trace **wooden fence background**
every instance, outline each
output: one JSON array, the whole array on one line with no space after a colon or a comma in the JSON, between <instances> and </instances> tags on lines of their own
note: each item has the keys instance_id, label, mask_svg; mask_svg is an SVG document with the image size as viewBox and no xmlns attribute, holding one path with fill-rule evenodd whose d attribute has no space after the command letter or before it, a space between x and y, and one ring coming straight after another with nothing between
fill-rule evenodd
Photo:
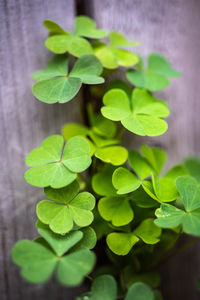
<instances>
[{"instance_id":1,"label":"wooden fence background","mask_svg":"<svg viewBox=\"0 0 200 300\"><path fill-rule=\"evenodd\" d=\"M168 100L172 112L169 121L169 130L164 136L148 140L150 144L160 145L167 150L169 159L169 166L179 161L188 154L200 154L200 141L199 137L200 123L200 85L199 81L200 59L200 0L97 0L90 1L56 0L0 0L0 138L0 157L1 161L0 178L0 299L5 300L45 300L73 300L77 293L77 289L67 289L52 281L42 286L33 286L23 281L19 275L18 269L13 265L10 259L10 251L12 246L18 239L27 238L32 238L37 234L34 226L36 202L42 199L42 191L30 186L24 181L23 174L26 168L24 161L26 156L31 149L39 145L42 139L52 134L59 133L62 125L67 121L75 121L80 120L77 102L73 101L65 105L47 105L35 100L31 92L31 73L44 66L50 55L43 45L46 35L46 31L42 26L42 21L48 18L57 22L67 29L72 29L75 14L85 13L93 17L102 28L122 31L131 39L140 41L139 52L145 55L151 52L158 52L164 54L182 74L182 78L173 80L171 86L158 94ZM179 257L174 258L168 265L163 268L163 281L162 285L166 300L196 300L200 298L200 294L196 288L196 280L200 273L200 244L197 244ZM134 145L135 141L128 140L129 145ZM142 137L136 141L143 142Z\"/></svg>"}]
</instances>

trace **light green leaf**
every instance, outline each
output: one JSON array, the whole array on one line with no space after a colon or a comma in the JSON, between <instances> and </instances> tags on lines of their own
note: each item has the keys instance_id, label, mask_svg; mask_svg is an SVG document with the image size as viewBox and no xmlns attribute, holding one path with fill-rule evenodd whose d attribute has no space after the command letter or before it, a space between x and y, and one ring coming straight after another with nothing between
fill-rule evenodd
<instances>
[{"instance_id":1,"label":"light green leaf","mask_svg":"<svg viewBox=\"0 0 200 300\"><path fill-rule=\"evenodd\" d=\"M199 158L195 157L189 157L185 160L185 164L184 162L186 168L191 176L193 176L200 184L200 162Z\"/></svg>"},{"instance_id":2,"label":"light green leaf","mask_svg":"<svg viewBox=\"0 0 200 300\"><path fill-rule=\"evenodd\" d=\"M142 145L141 147L141 151L143 155L146 159L148 162L152 167L157 174L159 174L161 171L166 161L167 156L166 155L166 154L162 149L158 148L150 148L150 147L146 145Z\"/></svg>"},{"instance_id":3,"label":"light green leaf","mask_svg":"<svg viewBox=\"0 0 200 300\"><path fill-rule=\"evenodd\" d=\"M129 42L124 35L120 34L119 32L113 31L111 33L110 31L109 37L109 41L111 46L114 47L122 47L135 46L139 45L139 42L135 41L133 41Z\"/></svg>"},{"instance_id":4,"label":"light green leaf","mask_svg":"<svg viewBox=\"0 0 200 300\"><path fill-rule=\"evenodd\" d=\"M37 221L36 226L37 229L40 235L48 242L51 247L55 252L58 256L61 256L75 245L81 240L82 242L84 236L83 232L79 231L73 231L64 236L62 235L55 234L48 228L50 227L46 225L39 221Z\"/></svg>"},{"instance_id":5,"label":"light green leaf","mask_svg":"<svg viewBox=\"0 0 200 300\"><path fill-rule=\"evenodd\" d=\"M87 169L91 163L91 159L89 155L90 147L87 141L80 137L74 137L69 140L64 147L64 138L58 135L53 135L44 140L40 147L33 150L30 153L27 157L26 162L28 166L33 167L27 171L26 170L25 177L26 181L31 184L40 187L45 187L50 186L54 188L60 188L68 185L76 179L76 173L81 172ZM62 154L63 146L64 149Z\"/></svg>"},{"instance_id":6,"label":"light green leaf","mask_svg":"<svg viewBox=\"0 0 200 300\"><path fill-rule=\"evenodd\" d=\"M80 285L81 284L83 280L85 275L89 273L92 269L94 265L95 261L95 257L94 253L87 249L81 249L83 250L76 251L69 254L61 258L57 268L57 277L60 282L61 283L65 285L72 286Z\"/></svg>"},{"instance_id":7,"label":"light green leaf","mask_svg":"<svg viewBox=\"0 0 200 300\"><path fill-rule=\"evenodd\" d=\"M137 189L138 189L141 184L141 181L137 179L138 178L134 175L128 170L122 167L118 167L114 172L112 177L112 181L114 186L117 190L117 194L124 194L129 193Z\"/></svg>"},{"instance_id":8,"label":"light green leaf","mask_svg":"<svg viewBox=\"0 0 200 300\"><path fill-rule=\"evenodd\" d=\"M163 204L165 203L161 204L161 207L156 210L155 214L157 218L157 219L154 221L156 225L161 227L164 228L174 228L180 225L182 221L182 219L185 214L185 212L184 211L177 208L176 207L169 204Z\"/></svg>"},{"instance_id":9,"label":"light green leaf","mask_svg":"<svg viewBox=\"0 0 200 300\"><path fill-rule=\"evenodd\" d=\"M165 88L169 85L170 82L168 78L171 77L176 77L180 76L180 73L172 69L168 61L163 57L157 54L153 54L155 53L149 55L148 60L148 66L146 70L143 69L139 70L132 69L128 70L126 74L128 79L134 86L152 91L156 91L161 90Z\"/></svg>"},{"instance_id":10,"label":"light green leaf","mask_svg":"<svg viewBox=\"0 0 200 300\"><path fill-rule=\"evenodd\" d=\"M148 69L150 72L158 74L169 77L179 77L180 75L180 73L175 70L171 68L170 63L162 56L158 54L153 53L149 55L148 60Z\"/></svg>"},{"instance_id":11,"label":"light green leaf","mask_svg":"<svg viewBox=\"0 0 200 300\"><path fill-rule=\"evenodd\" d=\"M115 233L110 233L107 237L106 241L107 241L108 246L112 252L113 252L118 255L122 255L123 256L128 254L132 248L139 240L134 234L130 233L117 233L113 232Z\"/></svg>"},{"instance_id":12,"label":"light green leaf","mask_svg":"<svg viewBox=\"0 0 200 300\"><path fill-rule=\"evenodd\" d=\"M108 33L104 30L96 29L96 24L91 18L84 16L77 16L75 20L75 34L81 36L83 36L89 38L97 39L105 37L107 34Z\"/></svg>"},{"instance_id":13,"label":"light green leaf","mask_svg":"<svg viewBox=\"0 0 200 300\"><path fill-rule=\"evenodd\" d=\"M47 19L43 21L43 23L44 27L45 27L49 30L49 34L51 35L60 34L64 34L66 33L58 24L53 21Z\"/></svg>"},{"instance_id":14,"label":"light green leaf","mask_svg":"<svg viewBox=\"0 0 200 300\"><path fill-rule=\"evenodd\" d=\"M89 227L88 227L81 229L81 231L83 233L83 237L72 249L72 251L74 251L87 248L87 249L91 249L95 247L97 241L97 237L95 232L93 228ZM76 230L75 232L77 232Z\"/></svg>"},{"instance_id":15,"label":"light green leaf","mask_svg":"<svg viewBox=\"0 0 200 300\"><path fill-rule=\"evenodd\" d=\"M132 105L130 105L128 97L124 91L119 89L114 89L108 91L104 96L103 101L105 106L101 110L103 116L114 121L121 121L122 125L127 129L135 134L142 135L155 136L163 134L167 129L167 123L160 118L169 116L169 110L166 104L162 101L154 98L146 91L138 89L135 89L132 94Z\"/></svg>"},{"instance_id":16,"label":"light green leaf","mask_svg":"<svg viewBox=\"0 0 200 300\"><path fill-rule=\"evenodd\" d=\"M93 55L85 55L81 57L80 57L74 65L70 74L71 77L76 77L80 78L83 83L88 84L97 84L105 82L103 81L105 80L101 77L98 76L102 73L103 68L99 60Z\"/></svg>"},{"instance_id":17,"label":"light green leaf","mask_svg":"<svg viewBox=\"0 0 200 300\"><path fill-rule=\"evenodd\" d=\"M128 152L124 147L118 146L109 146L111 147L107 147L99 149L95 152L95 156L103 161L107 163L110 163L115 166L122 165L127 160L128 156Z\"/></svg>"},{"instance_id":18,"label":"light green leaf","mask_svg":"<svg viewBox=\"0 0 200 300\"><path fill-rule=\"evenodd\" d=\"M141 282L136 282L130 287L126 295L125 300L154 300L154 294L150 288L149 287L149 286Z\"/></svg>"},{"instance_id":19,"label":"light green leaf","mask_svg":"<svg viewBox=\"0 0 200 300\"><path fill-rule=\"evenodd\" d=\"M103 196L114 196L116 195L116 191L112 183L112 175L115 169L113 166L109 165L106 164L101 172L100 172L96 174L92 177L92 187L96 194ZM102 184L99 184L100 183Z\"/></svg>"},{"instance_id":20,"label":"light green leaf","mask_svg":"<svg viewBox=\"0 0 200 300\"><path fill-rule=\"evenodd\" d=\"M78 136L85 136L89 133L89 129L85 126L80 124L73 123L69 123L65 125L62 130L62 135L64 136L65 140L69 140L71 137Z\"/></svg>"},{"instance_id":21,"label":"light green leaf","mask_svg":"<svg viewBox=\"0 0 200 300\"><path fill-rule=\"evenodd\" d=\"M142 187L139 187L138 189L133 192L132 191L131 197L130 195L132 201L139 207L144 208L149 208L154 207L158 205L158 202L157 202L149 196L150 195L146 193Z\"/></svg>"},{"instance_id":22,"label":"light green leaf","mask_svg":"<svg viewBox=\"0 0 200 300\"><path fill-rule=\"evenodd\" d=\"M152 169L146 159L141 156L138 152L134 150L130 150L129 152L128 161L131 166L139 178L142 180L151 175Z\"/></svg>"},{"instance_id":23,"label":"light green leaf","mask_svg":"<svg viewBox=\"0 0 200 300\"><path fill-rule=\"evenodd\" d=\"M61 76L65 76L67 74L68 70L68 57L65 55L56 55L49 61L45 69L37 71L34 74L33 72L32 78L39 81L41 80L45 80L49 79L53 77Z\"/></svg>"},{"instance_id":24,"label":"light green leaf","mask_svg":"<svg viewBox=\"0 0 200 300\"><path fill-rule=\"evenodd\" d=\"M75 243L79 241L82 236L80 232L75 232L71 233L67 236L59 237L50 232L44 226L40 225L38 228L48 243L49 241L57 253L53 252L47 243L40 239L41 242L24 240L17 242L12 249L12 259L17 265L21 267L21 275L27 280L32 283L42 283L48 280L54 271L56 271L56 276L61 283L71 286L80 284L83 280L84 276L88 274L93 268L95 261L95 256L90 250L86 249L74 252L65 256L62 256L64 252L69 250ZM62 255L58 255L59 252Z\"/></svg>"},{"instance_id":25,"label":"light green leaf","mask_svg":"<svg viewBox=\"0 0 200 300\"><path fill-rule=\"evenodd\" d=\"M83 138L78 136L76 136L68 140L68 141L63 151L62 160L63 163L65 167L66 167L71 170L69 171L76 172L82 172L88 168L88 167L91 163L91 157L89 156L90 150L90 146L88 142Z\"/></svg>"},{"instance_id":26,"label":"light green leaf","mask_svg":"<svg viewBox=\"0 0 200 300\"><path fill-rule=\"evenodd\" d=\"M93 50L90 44L86 39L76 36L74 36L70 34L66 34L62 35L55 35L48 38L45 42L45 46L52 52L58 54L62 54L66 52L68 52L74 56L76 57L80 57L83 55L89 54L93 54Z\"/></svg>"},{"instance_id":27,"label":"light green leaf","mask_svg":"<svg viewBox=\"0 0 200 300\"><path fill-rule=\"evenodd\" d=\"M98 277L97 277L92 284L91 292L92 294L92 299L95 300L103 300L101 299L110 300L116 300L117 298L117 285L115 279L110 275L102 275Z\"/></svg>"},{"instance_id":28,"label":"light green leaf","mask_svg":"<svg viewBox=\"0 0 200 300\"><path fill-rule=\"evenodd\" d=\"M70 101L78 92L82 84L82 83L91 84L98 84L104 82L104 78L97 76L101 74L102 68L101 64L94 55L84 55L77 60L70 74L68 76L67 66L68 68L68 61L66 56L62 55L61 57L57 56L51 60L45 69L34 73L33 78L39 81L34 84L32 90L35 97L41 101L52 104L57 102L62 103ZM51 37L51 39L55 38L59 38L63 37L59 35Z\"/></svg>"},{"instance_id":29,"label":"light green leaf","mask_svg":"<svg viewBox=\"0 0 200 300\"><path fill-rule=\"evenodd\" d=\"M181 197L182 198L185 209L188 212L190 212L196 209L200 208L200 186L195 179L189 176L184 176L177 178L176 183L177 188Z\"/></svg>"},{"instance_id":30,"label":"light green leaf","mask_svg":"<svg viewBox=\"0 0 200 300\"><path fill-rule=\"evenodd\" d=\"M45 46L52 52L58 54L62 54L68 51L69 49L69 45L73 37L69 34L68 33L64 34L54 35L48 38L45 42Z\"/></svg>"},{"instance_id":31,"label":"light green leaf","mask_svg":"<svg viewBox=\"0 0 200 300\"><path fill-rule=\"evenodd\" d=\"M50 250L42 245L38 243L27 240L21 240L15 244L12 250L12 258L15 264L22 267L21 273L22 277L30 282L35 284L42 283L48 280L52 274L58 262L54 253Z\"/></svg>"},{"instance_id":32,"label":"light green leaf","mask_svg":"<svg viewBox=\"0 0 200 300\"><path fill-rule=\"evenodd\" d=\"M127 67L132 66L137 64L139 60L137 55L129 51L122 49L114 49L116 48L112 49L112 52L116 59L119 66Z\"/></svg>"},{"instance_id":33,"label":"light green leaf","mask_svg":"<svg viewBox=\"0 0 200 300\"><path fill-rule=\"evenodd\" d=\"M161 229L154 224L154 219L150 218L147 218L149 219L145 219L134 231L134 234L138 237L143 240L144 243L149 244L155 244L159 242L160 240L159 238L161 234Z\"/></svg>"},{"instance_id":34,"label":"light green leaf","mask_svg":"<svg viewBox=\"0 0 200 300\"><path fill-rule=\"evenodd\" d=\"M130 110L129 101L128 97L124 91L119 89L112 89L105 94L103 98L104 107L102 107L101 111L104 117L105 117L114 121L118 121L122 119L127 117L130 113L131 112Z\"/></svg>"},{"instance_id":35,"label":"light green leaf","mask_svg":"<svg viewBox=\"0 0 200 300\"><path fill-rule=\"evenodd\" d=\"M155 220L155 224L161 227L166 228L173 228L179 226L177 225L182 225L183 231L189 234L200 236L200 187L194 178L187 176L183 176L177 178L176 182L177 188L181 196L185 210L179 209L171 205L163 204L160 208L156 210L157 219Z\"/></svg>"},{"instance_id":36,"label":"light green leaf","mask_svg":"<svg viewBox=\"0 0 200 300\"><path fill-rule=\"evenodd\" d=\"M115 136L117 129L116 123L112 122L112 121L105 118L100 114L96 114L95 116L94 114L94 121L93 119L92 129L94 132L95 133L101 136L108 138L112 138ZM109 127L109 131L108 129Z\"/></svg>"},{"instance_id":37,"label":"light green leaf","mask_svg":"<svg viewBox=\"0 0 200 300\"><path fill-rule=\"evenodd\" d=\"M123 66L126 67L128 66L132 66L138 63L139 59L137 55L129 51L123 49L119 49L113 46L110 46L103 43L93 43L94 54L96 55L101 62L104 67L108 69L115 69L119 66Z\"/></svg>"},{"instance_id":38,"label":"light green leaf","mask_svg":"<svg viewBox=\"0 0 200 300\"><path fill-rule=\"evenodd\" d=\"M101 216L107 221L111 221L114 226L123 226L129 223L133 220L134 214L130 204L129 203L128 199L123 197L116 196L114 197L107 197L101 198L99 202L98 203L98 209Z\"/></svg>"},{"instance_id":39,"label":"light green leaf","mask_svg":"<svg viewBox=\"0 0 200 300\"><path fill-rule=\"evenodd\" d=\"M36 212L39 219L45 224L49 225L50 229L54 232L60 234L64 234L70 231L73 227L74 223L80 227L85 227L92 223L93 219L93 215L91 211L95 205L95 199L90 193L86 192L79 193L76 197L76 195L79 190L77 182L73 182L72 184L66 187L61 189L57 189L47 188L45 190L46 195L53 201L45 200L41 201L37 206Z\"/></svg>"}]
</instances>

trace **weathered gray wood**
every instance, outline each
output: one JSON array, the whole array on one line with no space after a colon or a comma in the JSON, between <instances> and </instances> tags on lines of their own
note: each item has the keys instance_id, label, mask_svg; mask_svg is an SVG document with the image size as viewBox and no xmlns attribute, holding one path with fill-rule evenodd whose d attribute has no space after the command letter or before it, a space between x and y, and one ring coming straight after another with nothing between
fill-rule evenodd
<instances>
[{"instance_id":1,"label":"weathered gray wood","mask_svg":"<svg viewBox=\"0 0 200 300\"><path fill-rule=\"evenodd\" d=\"M43 191L30 186L24 181L23 174L26 168L24 160L30 150L40 144L43 139L51 134L60 133L60 128L67 121L80 119L76 101L72 102L68 105L47 105L34 99L31 90L31 72L44 67L49 55L43 44L47 33L41 24L46 17L61 23L67 29L72 29L73 21L75 12L74 1L70 0L5 0L0 2L0 82L1 87L0 118L0 155L1 159L0 186L1 201L0 206L0 296L1 300L50 299L74 299L77 291L64 288L52 281L46 285L36 286L28 284L20 277L18 268L11 262L10 255L11 247L18 239L35 237L37 233L34 227L36 203L43 198Z\"/></svg>"},{"instance_id":2,"label":"weathered gray wood","mask_svg":"<svg viewBox=\"0 0 200 300\"><path fill-rule=\"evenodd\" d=\"M141 46L133 49L144 55L148 55L151 52L157 52L165 55L182 74L181 78L173 80L170 87L158 94L161 98L166 99L170 106L171 110L171 115L169 119L169 130L165 135L155 138L126 138L130 146L134 146L148 141L149 144L160 145L165 148L168 153L169 165L180 162L182 158L189 154L200 154L199 132L200 128L200 117L199 119L200 105L199 97L200 91L199 77L200 61L200 36L199 32L200 24L200 1L196 0L167 0L163 1L157 0L93 0L93 15L100 27L111 30L117 30L127 35L129 39L141 41ZM200 245L196 245L182 256L174 259L165 269L163 287L165 294L165 299L176 300L174 299L196 300L200 298L199 294L196 290L196 280L200 273Z\"/></svg>"}]
</instances>

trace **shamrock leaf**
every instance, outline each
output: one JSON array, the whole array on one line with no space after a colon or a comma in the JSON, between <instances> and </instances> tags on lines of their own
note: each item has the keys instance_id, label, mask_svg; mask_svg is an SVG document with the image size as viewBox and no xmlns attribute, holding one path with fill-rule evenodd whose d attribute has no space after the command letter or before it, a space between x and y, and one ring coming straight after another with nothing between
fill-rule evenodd
<instances>
[{"instance_id":1,"label":"shamrock leaf","mask_svg":"<svg viewBox=\"0 0 200 300\"><path fill-rule=\"evenodd\" d=\"M117 196L116 193L116 191L112 183L112 175L115 169L113 166L106 164L102 170L94 175L92 178L92 187L95 193L102 196ZM102 184L99 184L100 183Z\"/></svg>"},{"instance_id":2,"label":"shamrock leaf","mask_svg":"<svg viewBox=\"0 0 200 300\"><path fill-rule=\"evenodd\" d=\"M105 37L107 34L108 33L104 30L102 30L96 29L96 24L91 18L84 16L77 16L75 20L75 34L79 36L82 36L94 39L97 39Z\"/></svg>"},{"instance_id":3,"label":"shamrock leaf","mask_svg":"<svg viewBox=\"0 0 200 300\"><path fill-rule=\"evenodd\" d=\"M133 203L137 205L138 207L145 208L149 208L153 207L158 206L158 202L154 199L147 193L146 193L142 187L139 187L138 189L131 193L131 196L130 196Z\"/></svg>"},{"instance_id":4,"label":"shamrock leaf","mask_svg":"<svg viewBox=\"0 0 200 300\"><path fill-rule=\"evenodd\" d=\"M170 202L176 200L179 196L179 195L175 182L176 180L179 176L188 175L188 173L185 167L181 165L177 165L172 168L162 177L161 178L157 175L156 174L152 174L152 182L148 181L144 181L143 183L143 187L144 189L151 197L159 202Z\"/></svg>"},{"instance_id":5,"label":"shamrock leaf","mask_svg":"<svg viewBox=\"0 0 200 300\"><path fill-rule=\"evenodd\" d=\"M134 214L130 204L127 197L107 196L109 197L102 197L98 203L98 209L101 216L107 221L112 221L113 226L123 226L129 223L133 220L134 216Z\"/></svg>"},{"instance_id":6,"label":"shamrock leaf","mask_svg":"<svg viewBox=\"0 0 200 300\"><path fill-rule=\"evenodd\" d=\"M49 30L49 34L50 36L58 34L64 34L66 33L58 24L51 20L47 19L43 21L43 24L45 28Z\"/></svg>"},{"instance_id":7,"label":"shamrock leaf","mask_svg":"<svg viewBox=\"0 0 200 300\"><path fill-rule=\"evenodd\" d=\"M121 48L122 47L136 46L140 44L138 43L140 42L134 41L129 42L124 35L118 32L113 31L111 32L110 32L109 36L109 40L111 47Z\"/></svg>"},{"instance_id":8,"label":"shamrock leaf","mask_svg":"<svg viewBox=\"0 0 200 300\"><path fill-rule=\"evenodd\" d=\"M69 184L75 180L78 172L82 172L88 168L91 163L91 159L89 155L90 147L87 141L80 137L72 137L64 146L64 141L63 137L58 135L54 135L47 138L43 141L40 147L33 150L29 154L26 159L26 164L32 168L25 172L25 177L26 181L31 184L38 187L45 187L50 186L54 188L60 188L65 186Z\"/></svg>"},{"instance_id":9,"label":"shamrock leaf","mask_svg":"<svg viewBox=\"0 0 200 300\"><path fill-rule=\"evenodd\" d=\"M166 155L166 154L162 149L155 147L150 148L150 147L146 145L142 145L141 148L141 152L146 160L149 164L154 172L159 175L166 161L167 156Z\"/></svg>"},{"instance_id":10,"label":"shamrock leaf","mask_svg":"<svg viewBox=\"0 0 200 300\"><path fill-rule=\"evenodd\" d=\"M139 89L135 89L132 94L131 104L127 95L123 90L118 89L114 89L109 91L104 95L103 102L105 106L101 110L103 116L111 120L116 121L121 121L122 125L127 129L132 132L138 135L145 136L157 136L163 134L167 130L168 126L166 122L162 118L169 116L169 110L167 104L161 100L153 98L147 91Z\"/></svg>"},{"instance_id":11,"label":"shamrock leaf","mask_svg":"<svg viewBox=\"0 0 200 300\"><path fill-rule=\"evenodd\" d=\"M122 255L123 256L128 254L132 248L139 240L139 238L135 235L132 233L123 233L113 232L109 234L108 235L106 240L108 245L108 246L112 252L113 252L118 255Z\"/></svg>"},{"instance_id":12,"label":"shamrock leaf","mask_svg":"<svg viewBox=\"0 0 200 300\"><path fill-rule=\"evenodd\" d=\"M183 227L183 231L189 234L200 236L200 186L195 179L189 176L184 176L177 178L176 183L179 193L183 202L184 210L175 207L175 206L168 204L161 204L160 208L156 210L156 215L157 219L155 220L155 224L163 228L174 228L180 225Z\"/></svg>"},{"instance_id":13,"label":"shamrock leaf","mask_svg":"<svg viewBox=\"0 0 200 300\"><path fill-rule=\"evenodd\" d=\"M96 23L91 19L85 16L78 16L75 20L75 33L65 32L60 26L54 22L49 20L44 20L44 26L49 30L50 36L45 43L46 47L51 51L55 53L60 54L67 52L67 51L73 55L77 57L87 54L93 54L93 49L89 42L83 37L94 38L96 39L105 37L108 33L104 30L100 30L96 29Z\"/></svg>"},{"instance_id":14,"label":"shamrock leaf","mask_svg":"<svg viewBox=\"0 0 200 300\"><path fill-rule=\"evenodd\" d=\"M126 194L131 192L139 188L141 184L141 181L132 173L129 170L122 167L119 167L114 171L112 179L113 185L117 190L117 194Z\"/></svg>"},{"instance_id":15,"label":"shamrock leaf","mask_svg":"<svg viewBox=\"0 0 200 300\"><path fill-rule=\"evenodd\" d=\"M71 123L66 125L63 129L63 135L67 141L71 136L81 135L90 143L91 153L89 154L93 155L104 162L109 163L113 165L121 165L127 160L128 154L127 150L123 146L118 146L119 140L113 138L116 132L116 128L115 124L111 121L104 118L100 115L95 115L91 129L81 125ZM109 126L109 134L107 130Z\"/></svg>"},{"instance_id":16,"label":"shamrock leaf","mask_svg":"<svg viewBox=\"0 0 200 300\"><path fill-rule=\"evenodd\" d=\"M200 162L199 158L195 157L189 157L185 160L184 164L189 173L189 175L190 175L195 178L198 182L199 184L200 182Z\"/></svg>"},{"instance_id":17,"label":"shamrock leaf","mask_svg":"<svg viewBox=\"0 0 200 300\"><path fill-rule=\"evenodd\" d=\"M124 197L125 196L118 196L112 184L112 175L114 168L106 164L102 171L94 175L92 179L92 187L95 192L100 195L105 197L101 198L98 203L98 209L100 214L103 219L107 221L111 221L114 226L123 226L131 222L134 217L134 213L131 206L129 202L132 199L128 196ZM101 182L101 184L98 183Z\"/></svg>"},{"instance_id":18,"label":"shamrock leaf","mask_svg":"<svg viewBox=\"0 0 200 300\"><path fill-rule=\"evenodd\" d=\"M55 56L47 65L47 67L43 70L38 71L33 74L33 79L39 81L34 84L32 90L35 97L41 101L47 103L52 104L57 102L62 103L68 102L75 97L81 87L82 83L89 84L99 84L104 82L103 78L99 76L102 71L102 66L98 59L93 55L88 54L81 57L76 61L70 73L68 73L68 57L64 55Z\"/></svg>"},{"instance_id":19,"label":"shamrock leaf","mask_svg":"<svg viewBox=\"0 0 200 300\"><path fill-rule=\"evenodd\" d=\"M104 299L109 300L116 300L117 298L117 285L115 279L110 275L102 275L98 277L97 277L92 284L91 291L91 295L93 300L100 300Z\"/></svg>"},{"instance_id":20,"label":"shamrock leaf","mask_svg":"<svg viewBox=\"0 0 200 300\"><path fill-rule=\"evenodd\" d=\"M130 287L126 295L125 300L155 300L154 294L152 290L149 287L149 286L141 282L136 282Z\"/></svg>"},{"instance_id":21,"label":"shamrock leaf","mask_svg":"<svg viewBox=\"0 0 200 300\"><path fill-rule=\"evenodd\" d=\"M93 268L95 261L95 257L93 253L86 248L78 251L73 252L63 256L63 254L71 249L76 243L80 241L83 236L83 232L76 231L72 232L65 236L58 236L54 234L47 228L39 222L37 225L39 231L42 235L44 239L44 243L40 240L36 241L22 240L15 244L12 250L12 259L17 265L21 267L21 275L27 280L32 283L43 283L49 279L53 272L55 272L56 276L60 283L70 286L79 285L83 280L84 276L88 274Z\"/></svg>"},{"instance_id":22,"label":"shamrock leaf","mask_svg":"<svg viewBox=\"0 0 200 300\"><path fill-rule=\"evenodd\" d=\"M74 224L80 227L85 227L92 223L93 219L93 215L91 211L95 205L95 199L91 193L85 192L80 193L77 195L79 191L79 185L76 180L66 187L59 189L52 189L51 187L45 188L44 192L49 199L54 201L45 200L41 201L37 206L37 216L44 224L48 224L51 230L56 233L64 234L72 229Z\"/></svg>"},{"instance_id":23,"label":"shamrock leaf","mask_svg":"<svg viewBox=\"0 0 200 300\"><path fill-rule=\"evenodd\" d=\"M134 231L134 233L137 237L141 239L147 244L155 244L159 242L160 240L159 238L161 234L161 229L154 224L154 219L150 218L143 220L142 222Z\"/></svg>"},{"instance_id":24,"label":"shamrock leaf","mask_svg":"<svg viewBox=\"0 0 200 300\"><path fill-rule=\"evenodd\" d=\"M171 68L170 63L163 57L157 54L153 53L149 55L148 60L148 66L146 70L142 68L138 69L140 70L132 69L128 70L126 74L127 75L127 79L136 87L143 88L152 91L156 91L161 90L165 88L169 85L170 82L168 78L171 77L176 77L180 76L180 73Z\"/></svg>"},{"instance_id":25,"label":"shamrock leaf","mask_svg":"<svg viewBox=\"0 0 200 300\"><path fill-rule=\"evenodd\" d=\"M114 44L113 37L110 39L110 43L113 43L109 45L101 42L93 42L92 44L94 53L98 58L101 62L104 67L108 69L115 69L119 66L121 66L126 67L135 65L138 63L139 59L137 55L129 51L122 49L117 48L118 46L111 45Z\"/></svg>"},{"instance_id":26,"label":"shamrock leaf","mask_svg":"<svg viewBox=\"0 0 200 300\"><path fill-rule=\"evenodd\" d=\"M140 240L147 244L151 244L152 245L158 243L160 240L161 231L159 227L158 227L154 224L154 220L151 218L147 218L132 232L125 233L113 232L109 234L108 235L106 240L109 248L111 249L111 251L118 255L127 255L131 250L134 245Z\"/></svg>"}]
</instances>

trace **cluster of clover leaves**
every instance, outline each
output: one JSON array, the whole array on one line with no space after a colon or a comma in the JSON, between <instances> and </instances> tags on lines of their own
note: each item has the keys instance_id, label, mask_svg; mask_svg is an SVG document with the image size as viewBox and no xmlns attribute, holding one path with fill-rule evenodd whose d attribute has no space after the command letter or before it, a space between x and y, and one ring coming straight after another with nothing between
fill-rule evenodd
<instances>
[{"instance_id":1,"label":"cluster of clover leaves","mask_svg":"<svg viewBox=\"0 0 200 300\"><path fill-rule=\"evenodd\" d=\"M86 276L92 281L91 290L76 300L114 300L118 299L133 300L159 300L163 297L157 289L160 285L160 276L156 268L174 245L183 232L200 238L200 162L195 158L189 158L182 164L175 166L163 174L162 170L166 161L166 155L163 149L142 145L140 151L128 150L121 144L124 128L138 136L158 136L166 132L168 125L164 119L169 115L169 108L166 102L154 96L152 92L161 90L169 85L169 78L179 76L178 72L172 69L169 62L163 57L157 54L150 54L146 65L139 55L123 48L136 46L139 42L129 42L121 33L97 29L94 21L84 16L76 17L74 32L68 32L52 21L46 19L43 24L49 31L49 36L44 44L55 55L43 70L33 73L33 79L37 81L33 86L33 94L39 100L46 103L66 103L74 98L83 84L94 85L89 90L90 103L86 107L89 121L87 125L69 123L64 126L60 135L54 135L46 138L39 147L31 151L26 160L26 164L30 167L25 174L26 181L33 186L44 188L45 199L37 204L36 212L38 219L36 227L40 236L33 240L20 240L14 246L12 252L13 261L21 268L21 275L31 283L44 283L54 274L60 283L69 286L80 285ZM111 81L110 76L118 67L129 68L126 72L127 79L131 85L123 81ZM99 38L106 38L101 43ZM99 109L102 100L103 106ZM97 263L95 256L97 252Z\"/></svg>"}]
</instances>

